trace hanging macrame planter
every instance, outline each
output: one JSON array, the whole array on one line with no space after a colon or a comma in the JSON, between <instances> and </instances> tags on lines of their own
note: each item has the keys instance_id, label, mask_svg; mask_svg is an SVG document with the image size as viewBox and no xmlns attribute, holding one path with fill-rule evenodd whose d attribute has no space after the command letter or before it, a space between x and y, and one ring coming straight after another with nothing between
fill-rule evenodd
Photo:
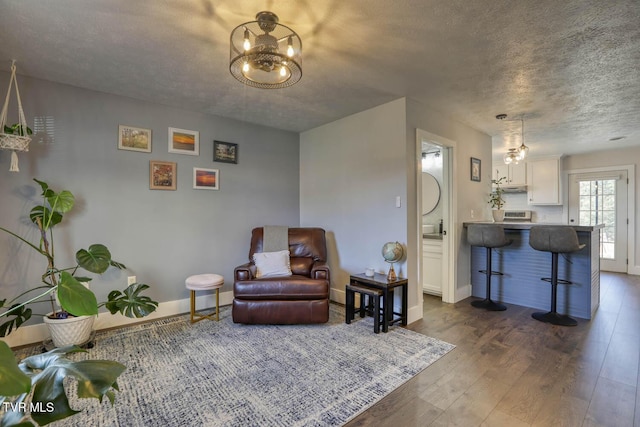
<instances>
[{"instance_id":1,"label":"hanging macrame planter","mask_svg":"<svg viewBox=\"0 0 640 427\"><path fill-rule=\"evenodd\" d=\"M15 61L12 61L11 72L11 76L4 105L0 117L0 149L11 150L11 165L9 170L12 172L19 172L18 163L17 151L28 151L28 147L31 140L29 134L32 131L28 128L23 110L16 77L16 70ZM5 127L7 124L7 115L12 87L14 84L17 100L19 121L16 126L12 126L12 133L8 133Z\"/></svg>"}]
</instances>

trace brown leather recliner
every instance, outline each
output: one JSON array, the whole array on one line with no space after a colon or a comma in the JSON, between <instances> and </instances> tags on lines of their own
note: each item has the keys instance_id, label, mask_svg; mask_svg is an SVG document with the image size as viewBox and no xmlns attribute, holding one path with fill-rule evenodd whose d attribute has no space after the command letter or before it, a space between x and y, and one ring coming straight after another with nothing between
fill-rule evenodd
<instances>
[{"instance_id":1,"label":"brown leather recliner","mask_svg":"<svg viewBox=\"0 0 640 427\"><path fill-rule=\"evenodd\" d=\"M326 250L325 231L320 228L288 228L288 238L292 276L255 278L256 267L253 261L234 268L234 295L232 316L234 323L257 324L281 324L324 323L328 321L329 309L330 270L326 262ZM252 261L254 253L263 252L263 227L253 228L249 256Z\"/></svg>"}]
</instances>

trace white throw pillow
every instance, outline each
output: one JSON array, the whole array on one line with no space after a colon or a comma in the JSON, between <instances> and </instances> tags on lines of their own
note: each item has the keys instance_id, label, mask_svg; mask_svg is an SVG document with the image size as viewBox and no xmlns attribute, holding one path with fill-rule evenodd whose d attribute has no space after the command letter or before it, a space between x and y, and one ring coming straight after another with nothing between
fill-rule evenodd
<instances>
[{"instance_id":1,"label":"white throw pillow","mask_svg":"<svg viewBox=\"0 0 640 427\"><path fill-rule=\"evenodd\" d=\"M270 252L254 253L253 258L256 267L256 277L259 278L266 277L291 276L292 272L290 266L290 254L289 250L282 250L284 251Z\"/></svg>"}]
</instances>

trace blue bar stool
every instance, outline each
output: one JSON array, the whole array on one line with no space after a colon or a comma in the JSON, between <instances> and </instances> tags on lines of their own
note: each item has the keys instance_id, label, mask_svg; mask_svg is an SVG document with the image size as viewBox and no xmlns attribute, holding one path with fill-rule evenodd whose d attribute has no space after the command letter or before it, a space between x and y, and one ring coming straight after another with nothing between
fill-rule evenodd
<instances>
[{"instance_id":1,"label":"blue bar stool","mask_svg":"<svg viewBox=\"0 0 640 427\"><path fill-rule=\"evenodd\" d=\"M551 278L542 278L541 280L551 283L551 311L546 313L542 312L537 312L532 314L533 318L542 322L563 326L577 326L577 321L569 316L557 313L557 284L564 284L569 285L573 283L567 280L558 279L558 255L561 253L569 253L581 250L585 245L579 243L578 237L574 228L567 226L560 227L556 226L536 226L531 228L530 232L529 243L532 248L539 251L551 252L552 256Z\"/></svg>"},{"instance_id":2,"label":"blue bar stool","mask_svg":"<svg viewBox=\"0 0 640 427\"><path fill-rule=\"evenodd\" d=\"M492 275L503 275L503 272L492 271L492 249L506 246L513 243L506 238L503 227L499 225L489 224L472 224L467 227L467 237L468 243L472 246L477 246L486 248L486 269L478 271L486 275L486 296L484 300L476 300L471 302L472 307L483 308L490 311L502 311L506 310L506 306L498 302L491 301L491 279Z\"/></svg>"}]
</instances>

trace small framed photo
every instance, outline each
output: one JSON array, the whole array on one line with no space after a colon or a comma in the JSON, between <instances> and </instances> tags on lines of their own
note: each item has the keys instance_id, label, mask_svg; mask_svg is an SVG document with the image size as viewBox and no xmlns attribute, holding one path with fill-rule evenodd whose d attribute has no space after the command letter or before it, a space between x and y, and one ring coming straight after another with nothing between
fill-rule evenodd
<instances>
[{"instance_id":1,"label":"small framed photo","mask_svg":"<svg viewBox=\"0 0 640 427\"><path fill-rule=\"evenodd\" d=\"M168 152L173 153L199 156L199 132L188 130L169 127L168 130Z\"/></svg>"},{"instance_id":2,"label":"small framed photo","mask_svg":"<svg viewBox=\"0 0 640 427\"><path fill-rule=\"evenodd\" d=\"M238 144L219 141L214 141L214 161L220 162L238 164Z\"/></svg>"},{"instance_id":3,"label":"small framed photo","mask_svg":"<svg viewBox=\"0 0 640 427\"><path fill-rule=\"evenodd\" d=\"M143 152L152 152L151 143L151 130L149 129L140 128L124 125L119 125L118 149Z\"/></svg>"},{"instance_id":4,"label":"small framed photo","mask_svg":"<svg viewBox=\"0 0 640 427\"><path fill-rule=\"evenodd\" d=\"M177 176L177 165L175 162L155 161L150 161L150 190L176 190Z\"/></svg>"},{"instance_id":5,"label":"small framed photo","mask_svg":"<svg viewBox=\"0 0 640 427\"><path fill-rule=\"evenodd\" d=\"M193 168L193 189L219 190L219 169L213 169Z\"/></svg>"},{"instance_id":6,"label":"small framed photo","mask_svg":"<svg viewBox=\"0 0 640 427\"><path fill-rule=\"evenodd\" d=\"M480 182L481 180L481 160L476 158L471 157L470 170L470 177L471 181L475 181Z\"/></svg>"}]
</instances>

